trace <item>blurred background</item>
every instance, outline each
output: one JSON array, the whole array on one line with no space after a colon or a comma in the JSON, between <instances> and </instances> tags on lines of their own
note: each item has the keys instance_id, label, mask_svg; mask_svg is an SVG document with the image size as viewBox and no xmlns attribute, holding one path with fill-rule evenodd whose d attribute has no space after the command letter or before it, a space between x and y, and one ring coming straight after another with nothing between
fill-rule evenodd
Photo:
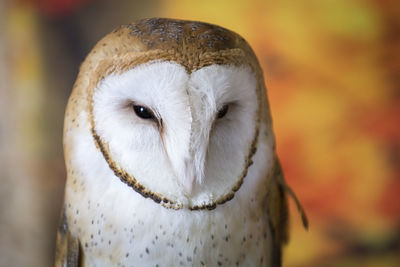
<instances>
[{"instance_id":1,"label":"blurred background","mask_svg":"<svg viewBox=\"0 0 400 267\"><path fill-rule=\"evenodd\" d=\"M160 16L204 21L214 23L238 32L248 41L255 51L264 69L277 140L277 149L289 184L293 187L307 212L311 224L308 233L302 229L299 217L291 202L291 241L284 251L284 266L400 266L400 2L395 0L372 1L320 0L297 1L283 0L278 1L250 0L243 1L215 0L192 1L182 0L44 0L10 1L2 0L0 4L0 266L53 266L56 229L62 203L65 174L62 147L62 133L64 109L80 65L85 56L99 39L118 26L141 18Z\"/></svg>"}]
</instances>

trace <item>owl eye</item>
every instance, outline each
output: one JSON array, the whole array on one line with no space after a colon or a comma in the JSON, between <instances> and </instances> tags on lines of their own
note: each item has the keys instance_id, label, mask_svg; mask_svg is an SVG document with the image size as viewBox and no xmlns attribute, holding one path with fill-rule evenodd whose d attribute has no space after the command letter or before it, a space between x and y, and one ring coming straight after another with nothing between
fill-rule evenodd
<instances>
[{"instance_id":1,"label":"owl eye","mask_svg":"<svg viewBox=\"0 0 400 267\"><path fill-rule=\"evenodd\" d=\"M141 118L144 119L155 119L155 115L154 114L150 109L143 106L133 104L133 109L136 115Z\"/></svg>"},{"instance_id":2,"label":"owl eye","mask_svg":"<svg viewBox=\"0 0 400 267\"><path fill-rule=\"evenodd\" d=\"M218 111L217 116L218 119L222 118L227 114L229 107L227 104L225 105Z\"/></svg>"}]
</instances>

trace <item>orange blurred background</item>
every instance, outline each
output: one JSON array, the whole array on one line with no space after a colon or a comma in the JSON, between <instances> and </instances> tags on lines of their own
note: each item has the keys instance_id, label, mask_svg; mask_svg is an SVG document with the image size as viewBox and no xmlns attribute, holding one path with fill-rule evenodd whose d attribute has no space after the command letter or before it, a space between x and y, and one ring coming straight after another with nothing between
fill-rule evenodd
<instances>
[{"instance_id":1,"label":"orange blurred background","mask_svg":"<svg viewBox=\"0 0 400 267\"><path fill-rule=\"evenodd\" d=\"M55 233L62 201L65 172L62 151L62 134L63 112L80 64L93 45L103 36L118 26L142 18L159 16L204 21L220 25L241 34L254 49L263 67L274 123L278 151L288 182L296 192L308 214L310 225L308 233L302 229L299 216L292 206L291 241L284 251L284 266L400 266L400 1L350 1L342 0L274 1L250 0L244 1L130 0L31 0L27 1L1 1L0 6L0 236L0 266L51 266L53 261Z\"/></svg>"}]
</instances>

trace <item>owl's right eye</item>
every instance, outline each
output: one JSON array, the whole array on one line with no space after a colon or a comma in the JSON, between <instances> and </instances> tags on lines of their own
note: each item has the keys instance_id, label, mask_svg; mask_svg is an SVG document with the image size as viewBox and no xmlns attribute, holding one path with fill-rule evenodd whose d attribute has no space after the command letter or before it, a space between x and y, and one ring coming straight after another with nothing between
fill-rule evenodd
<instances>
[{"instance_id":1,"label":"owl's right eye","mask_svg":"<svg viewBox=\"0 0 400 267\"><path fill-rule=\"evenodd\" d=\"M149 108L142 106L133 104L133 109L136 115L141 118L143 119L150 120L156 119L154 114Z\"/></svg>"}]
</instances>

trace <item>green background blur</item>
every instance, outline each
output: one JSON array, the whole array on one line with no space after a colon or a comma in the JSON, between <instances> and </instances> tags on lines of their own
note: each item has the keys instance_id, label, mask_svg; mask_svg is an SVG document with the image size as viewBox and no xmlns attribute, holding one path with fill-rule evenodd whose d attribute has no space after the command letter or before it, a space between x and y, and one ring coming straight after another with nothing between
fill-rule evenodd
<instances>
[{"instance_id":1,"label":"green background blur","mask_svg":"<svg viewBox=\"0 0 400 267\"><path fill-rule=\"evenodd\" d=\"M284 266L400 266L400 1L355 1L347 0L272 1L250 0L245 1L125 0L32 0L28 1L0 1L0 266L52 266L56 228L62 202L65 173L62 150L62 130L64 109L80 64L93 45L103 36L118 26L141 18L160 16L204 21L214 23L238 32L248 41L255 51L263 67L274 123L278 151L288 182L294 189L307 212L311 227L307 233L301 227L299 216L291 207L291 241L284 251Z\"/></svg>"}]
</instances>

